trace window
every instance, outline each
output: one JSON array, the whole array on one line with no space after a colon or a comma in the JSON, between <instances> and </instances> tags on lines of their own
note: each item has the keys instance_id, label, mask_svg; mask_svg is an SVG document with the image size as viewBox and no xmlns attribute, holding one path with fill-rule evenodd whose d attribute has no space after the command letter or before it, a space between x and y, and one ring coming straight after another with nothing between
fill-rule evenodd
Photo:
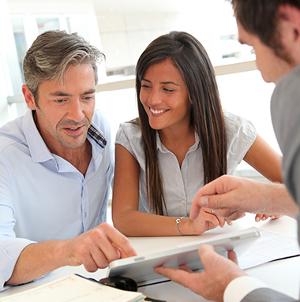
<instances>
[{"instance_id":1,"label":"window","mask_svg":"<svg viewBox=\"0 0 300 302\"><path fill-rule=\"evenodd\" d=\"M183 1L177 1L165 0L163 5L161 1L151 1L152 3L134 0L124 1L119 0L112 3L105 1L95 1L95 11L99 27L102 45L103 49L107 56L106 66L107 68L107 75L122 75L126 76L134 73L134 67L139 56L149 42L158 36L174 30L190 32L203 43L209 54L214 65L222 65L236 62L253 60L254 56L249 47L240 45L236 38L236 26L230 3L223 0L212 0L208 1L200 0L189 0L188 5Z\"/></svg>"},{"instance_id":2,"label":"window","mask_svg":"<svg viewBox=\"0 0 300 302\"><path fill-rule=\"evenodd\" d=\"M134 88L134 72L137 59L146 46L155 38L172 30L185 31L189 32L199 39L207 50L216 69L221 96L225 109L246 117L252 121L261 135L278 150L278 148L273 132L269 116L269 100L273 86L263 82L255 68L253 51L249 47L240 45L237 40L236 27L230 2L223 0L189 0L188 2L180 0L154 0L150 1L140 0L88 0L84 1L76 0L66 0L43 2L36 0L7 0L7 14L11 19L14 40L18 67L21 71L23 57L28 47L39 33L51 29L63 29L69 32L77 32L105 53L106 61L100 72L100 84L97 88L97 108L103 112L110 120L114 136L120 122L132 119L137 115L136 98ZM13 102L23 100L14 93L9 99ZM12 115L19 114L21 110L11 110ZM10 78L22 77L12 70L15 76ZM0 124L5 120L0 118Z\"/></svg>"},{"instance_id":3,"label":"window","mask_svg":"<svg viewBox=\"0 0 300 302\"><path fill-rule=\"evenodd\" d=\"M106 75L117 79L123 76L133 75L136 62L139 56L149 42L158 36L173 30L185 31L189 32L199 39L207 50L214 65L222 65L236 62L253 60L254 58L250 48L239 44L236 38L236 27L230 3L224 0L189 0L188 5L178 0L165 0L163 5L161 1L156 0L149 2L134 0L123 1L119 0L110 1L106 0L87 0L83 5L81 1L64 0L48 2L46 6L37 0L26 0L22 1L12 0L7 0L9 11L12 21L16 47L20 67L26 50L38 34L50 29L63 29L69 32L77 32L82 35L106 54Z\"/></svg>"}]
</instances>

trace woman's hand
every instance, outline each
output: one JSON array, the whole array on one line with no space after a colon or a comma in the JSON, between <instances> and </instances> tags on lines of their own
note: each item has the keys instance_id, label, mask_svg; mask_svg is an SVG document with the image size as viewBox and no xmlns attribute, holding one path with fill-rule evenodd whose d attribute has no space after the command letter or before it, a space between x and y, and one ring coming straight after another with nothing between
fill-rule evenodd
<instances>
[{"instance_id":1,"label":"woman's hand","mask_svg":"<svg viewBox=\"0 0 300 302\"><path fill-rule=\"evenodd\" d=\"M256 214L255 219L256 222L267 220L269 217L270 219L271 220L275 220L281 217L279 216L281 215L270 215L261 213L257 213L259 214Z\"/></svg>"}]
</instances>

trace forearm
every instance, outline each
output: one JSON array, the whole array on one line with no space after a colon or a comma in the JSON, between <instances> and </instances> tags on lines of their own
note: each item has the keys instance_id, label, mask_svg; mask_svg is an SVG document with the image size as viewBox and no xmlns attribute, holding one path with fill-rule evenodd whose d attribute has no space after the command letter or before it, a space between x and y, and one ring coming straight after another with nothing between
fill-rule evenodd
<instances>
[{"instance_id":1,"label":"forearm","mask_svg":"<svg viewBox=\"0 0 300 302\"><path fill-rule=\"evenodd\" d=\"M294 217L298 214L299 210L298 206L290 195L285 186L281 184L262 184L262 190L258 190L258 192L261 192L262 208L266 213L271 214L287 215L293 217Z\"/></svg>"},{"instance_id":2,"label":"forearm","mask_svg":"<svg viewBox=\"0 0 300 302\"><path fill-rule=\"evenodd\" d=\"M53 270L62 266L68 265L68 258L65 254L65 241L46 241L44 242L31 244L24 248L19 257L14 268L11 278L6 283L14 285L28 282L40 277L49 272Z\"/></svg>"},{"instance_id":3,"label":"forearm","mask_svg":"<svg viewBox=\"0 0 300 302\"><path fill-rule=\"evenodd\" d=\"M277 182L282 183L281 160L281 156L274 151L258 134L256 139L246 154L244 160L260 173L268 179L273 182Z\"/></svg>"},{"instance_id":4,"label":"forearm","mask_svg":"<svg viewBox=\"0 0 300 302\"><path fill-rule=\"evenodd\" d=\"M177 226L176 221L176 217L165 216L146 213L132 210L129 210L117 215L113 215L113 219L114 225L117 229L127 236L167 236L190 235L197 235L193 228L191 220L188 218L183 218Z\"/></svg>"}]
</instances>

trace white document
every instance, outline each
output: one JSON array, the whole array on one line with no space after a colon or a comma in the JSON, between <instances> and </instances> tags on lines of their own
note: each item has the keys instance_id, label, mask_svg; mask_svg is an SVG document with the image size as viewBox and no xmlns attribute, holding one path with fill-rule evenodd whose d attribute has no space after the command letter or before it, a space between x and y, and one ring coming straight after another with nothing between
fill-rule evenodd
<instances>
[{"instance_id":1,"label":"white document","mask_svg":"<svg viewBox=\"0 0 300 302\"><path fill-rule=\"evenodd\" d=\"M138 292L133 292L120 290L87 280L75 275L67 276L25 291L21 293L14 294L10 296L0 299L1 302L92 302L99 301L122 302L135 302L144 301L144 295Z\"/></svg>"},{"instance_id":2,"label":"white document","mask_svg":"<svg viewBox=\"0 0 300 302\"><path fill-rule=\"evenodd\" d=\"M238 255L239 266L244 269L253 267L272 261L284 258L292 257L300 254L299 245L296 237L290 237L286 235L282 235L277 233L264 230L261 230L261 236L249 247L247 251L240 255Z\"/></svg>"}]
</instances>

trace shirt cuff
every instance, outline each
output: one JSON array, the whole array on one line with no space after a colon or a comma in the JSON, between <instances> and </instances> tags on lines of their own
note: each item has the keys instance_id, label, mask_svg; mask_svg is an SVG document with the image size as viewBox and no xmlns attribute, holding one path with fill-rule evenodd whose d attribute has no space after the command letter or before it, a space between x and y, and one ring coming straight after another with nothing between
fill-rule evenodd
<instances>
[{"instance_id":1,"label":"shirt cuff","mask_svg":"<svg viewBox=\"0 0 300 302\"><path fill-rule=\"evenodd\" d=\"M265 288L266 286L264 283L252 277L246 276L241 276L231 281L226 288L224 294L224 302L239 302L247 295L254 290L260 288Z\"/></svg>"},{"instance_id":2,"label":"shirt cuff","mask_svg":"<svg viewBox=\"0 0 300 302\"><path fill-rule=\"evenodd\" d=\"M25 247L34 242L29 240L20 238L16 238L2 239L1 237L0 242L0 260L1 258L0 265L0 292L5 289L4 286L5 282L11 277L13 270L17 260L19 257L22 251Z\"/></svg>"}]
</instances>

